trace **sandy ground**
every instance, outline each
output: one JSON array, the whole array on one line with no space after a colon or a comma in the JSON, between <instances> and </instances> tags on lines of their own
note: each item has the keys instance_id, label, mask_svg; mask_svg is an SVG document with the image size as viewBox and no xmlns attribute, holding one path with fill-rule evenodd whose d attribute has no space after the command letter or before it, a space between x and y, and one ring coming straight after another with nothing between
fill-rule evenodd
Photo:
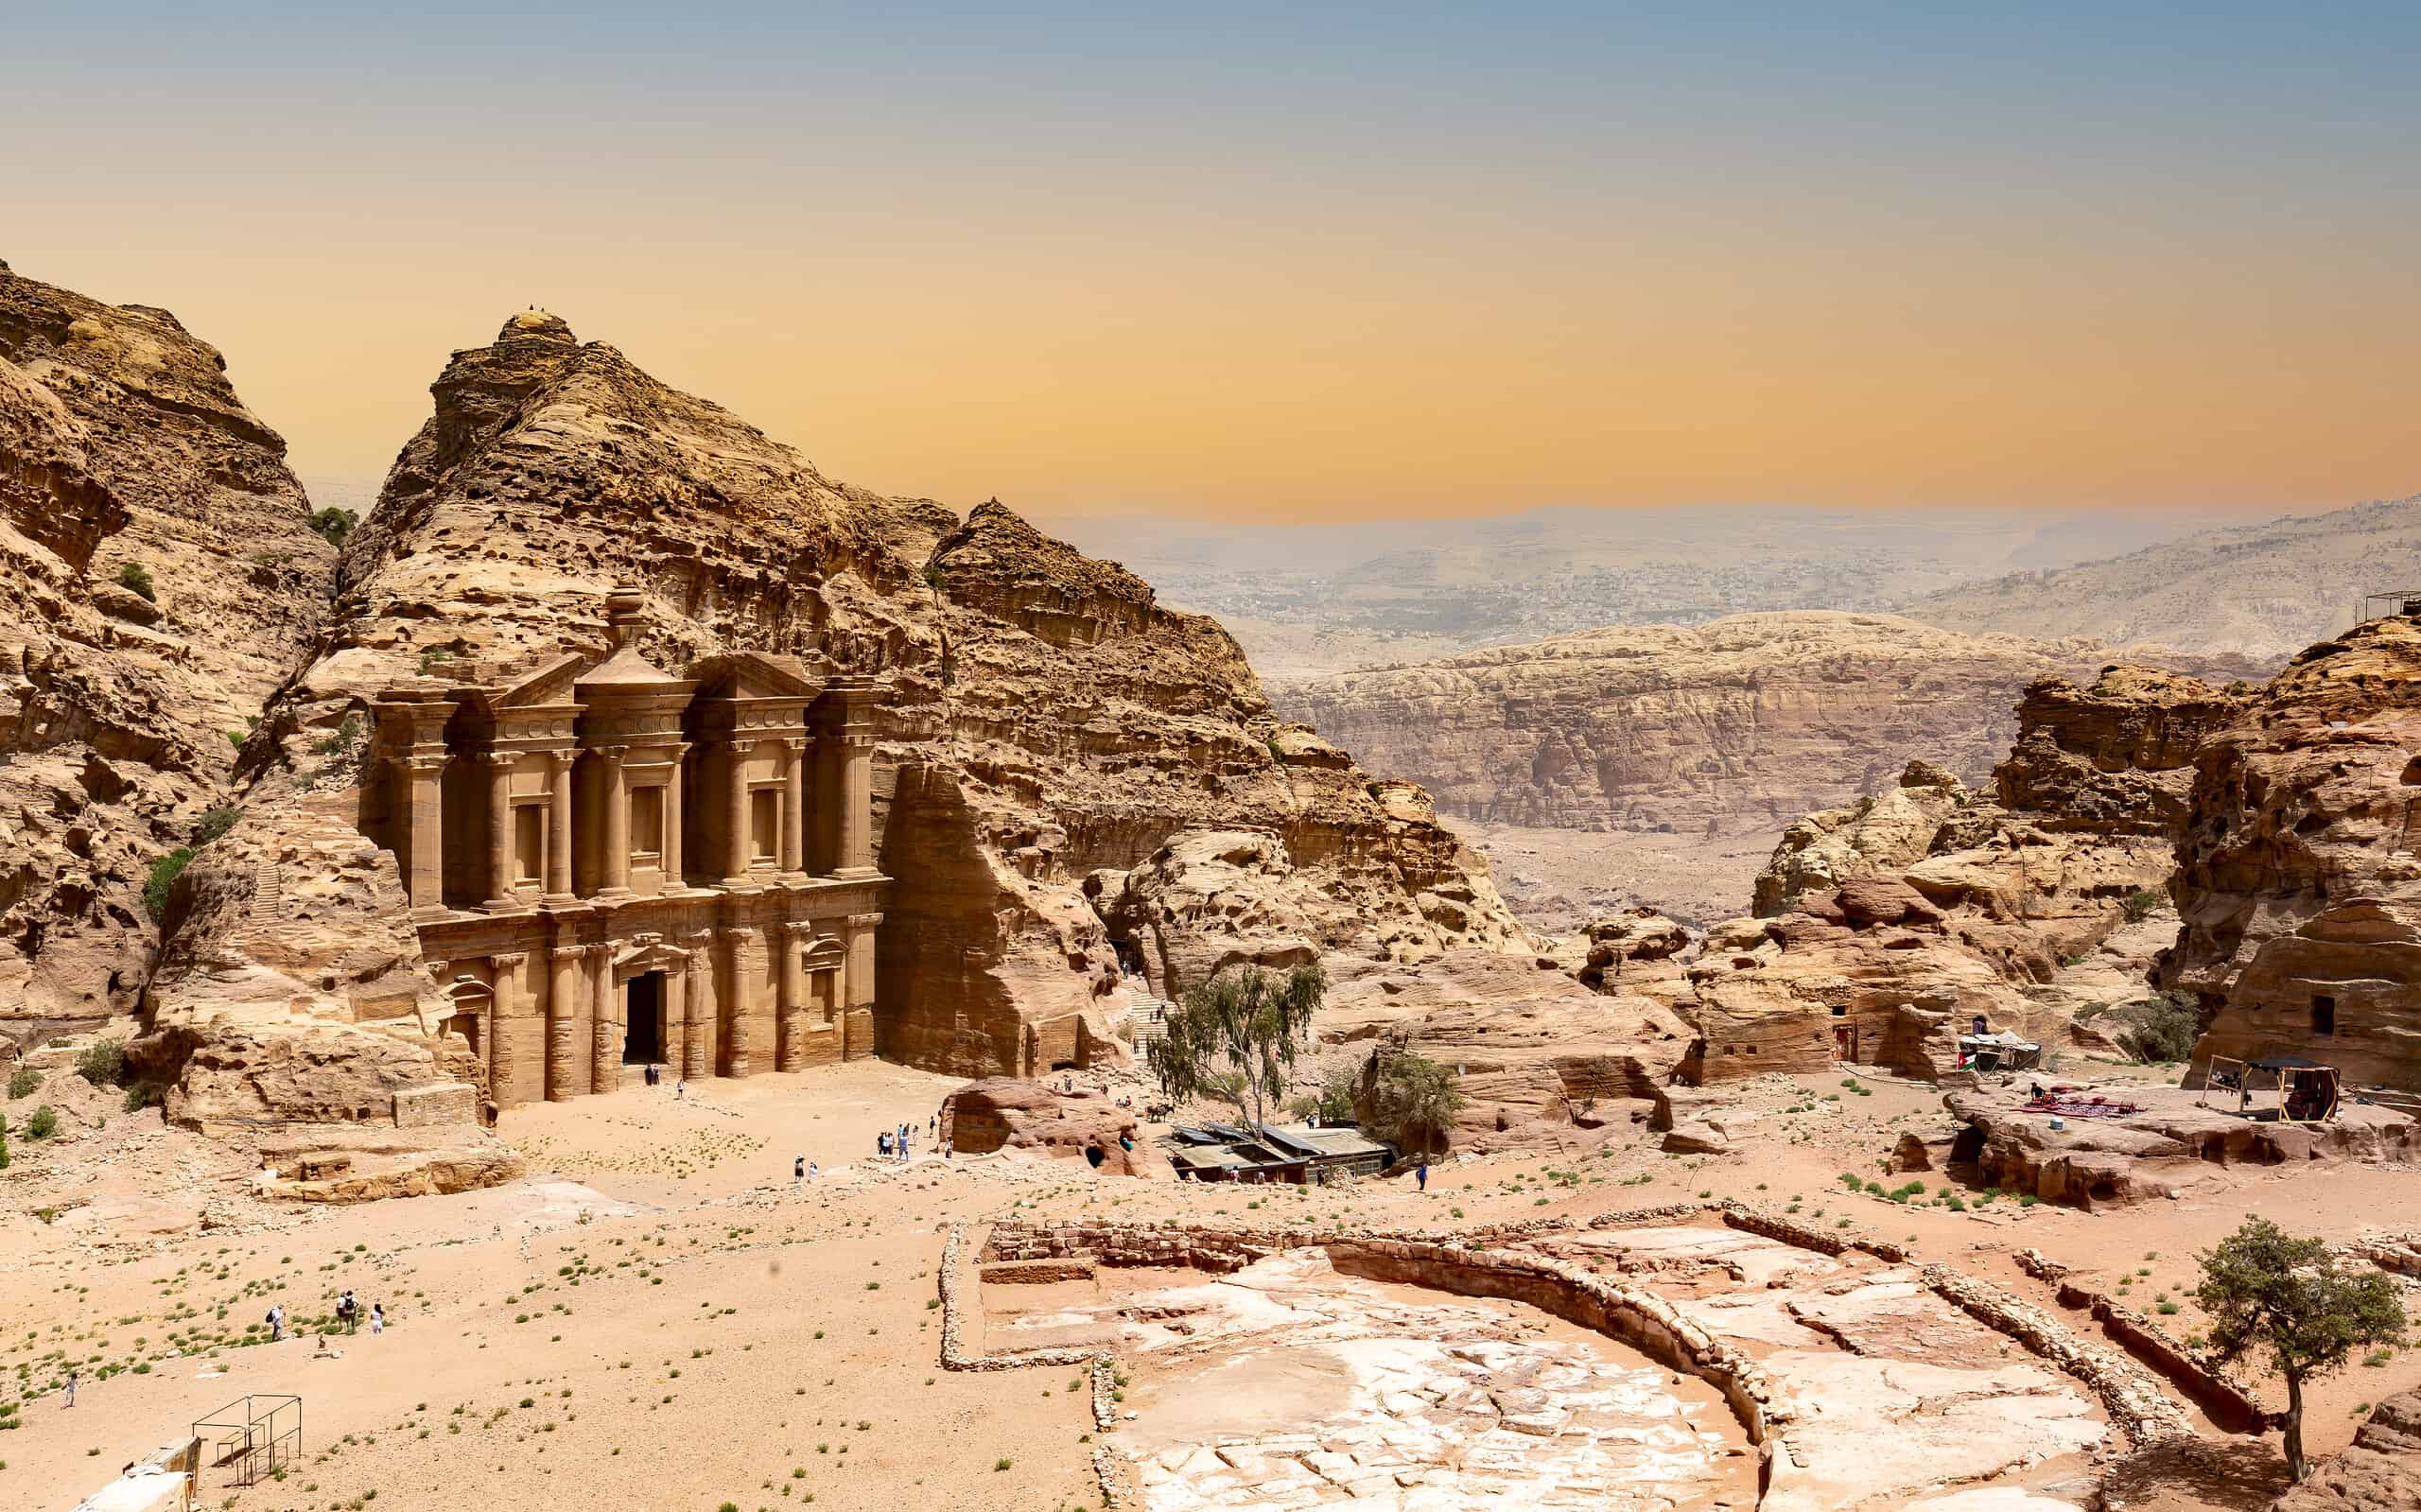
<instances>
[{"instance_id":1,"label":"sandy ground","mask_svg":"<svg viewBox=\"0 0 2421 1512\"><path fill-rule=\"evenodd\" d=\"M2308 1234L2421 1227L2421 1190L2409 1169L2235 1170L2176 1200L2093 1214L1998 1201L1960 1211L1846 1192L1841 1173L1873 1174L1899 1132L1944 1127L1937 1090L1866 1077L1765 1078L1742 1090L1767 1115L1745 1149L1723 1156L1666 1156L1641 1123L1567 1149L1439 1164L1424 1194L1401 1178L1313 1189L1143 1184L1065 1164L998 1158L880 1167L869 1157L878 1129L929 1118L952 1082L897 1067L861 1065L701 1085L687 1103L661 1087L514 1111L501 1131L531 1156L531 1178L493 1191L328 1209L250 1200L227 1157L140 1113L58 1151L18 1143L19 1164L0 1176L0 1371L20 1427L0 1430L0 1507L65 1508L116 1469L244 1393L300 1393L305 1454L287 1479L237 1490L207 1478L207 1505L242 1509L399 1506L721 1508L989 1506L1048 1510L1095 1504L1086 1399L1061 1371L951 1375L938 1370L934 1271L949 1221L1001 1214L1147 1219L1252 1215L1442 1225L1641 1207L1708 1193L1800 1206L1805 1218L1855 1224L2053 1306L2010 1258L2030 1244L2145 1303L2182 1301L2168 1326L2191 1334L2194 1255L2257 1211ZM2274 1436L2201 1446L2130 1486L2134 1507L2238 1506L2283 1476ZM2368 1401L2421 1384L2421 1355L2402 1351L2319 1384L2307 1431L2316 1451L2342 1447ZM337 1358L314 1359L313 1342L251 1343L271 1300L302 1322L324 1314L344 1287L387 1307L389 1330L336 1340ZM53 1388L70 1363L84 1373L72 1409ZM797 1154L823 1168L812 1183L790 1179Z\"/></svg>"}]
</instances>

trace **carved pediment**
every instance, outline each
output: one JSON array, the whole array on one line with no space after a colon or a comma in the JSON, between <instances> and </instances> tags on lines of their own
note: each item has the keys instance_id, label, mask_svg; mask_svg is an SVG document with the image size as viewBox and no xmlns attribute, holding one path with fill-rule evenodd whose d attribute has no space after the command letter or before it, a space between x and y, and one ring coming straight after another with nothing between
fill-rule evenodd
<instances>
[{"instance_id":1,"label":"carved pediment","mask_svg":"<svg viewBox=\"0 0 2421 1512\"><path fill-rule=\"evenodd\" d=\"M812 700L825 686L820 668L811 668L800 658L750 652L731 652L705 659L685 669L685 676L699 682L702 696L731 699L787 699Z\"/></svg>"},{"instance_id":2,"label":"carved pediment","mask_svg":"<svg viewBox=\"0 0 2421 1512\"><path fill-rule=\"evenodd\" d=\"M485 702L494 709L559 705L572 703L574 679L596 658L577 653L565 653L554 656L498 690L482 695Z\"/></svg>"}]
</instances>

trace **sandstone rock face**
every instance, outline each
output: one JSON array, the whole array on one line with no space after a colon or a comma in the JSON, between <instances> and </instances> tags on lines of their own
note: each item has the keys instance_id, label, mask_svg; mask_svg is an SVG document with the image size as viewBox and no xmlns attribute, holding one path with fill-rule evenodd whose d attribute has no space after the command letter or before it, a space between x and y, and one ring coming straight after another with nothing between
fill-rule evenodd
<instances>
[{"instance_id":1,"label":"sandstone rock face","mask_svg":"<svg viewBox=\"0 0 2421 1512\"><path fill-rule=\"evenodd\" d=\"M1144 1137L1134 1110L1120 1107L1104 1092L1085 1087L1066 1093L1047 1084L1000 1076L971 1082L949 1095L943 1104L942 1120L954 1155L979 1155L1005 1149L1084 1162L1105 1173L1174 1180L1176 1172L1164 1153Z\"/></svg>"},{"instance_id":2,"label":"sandstone rock face","mask_svg":"<svg viewBox=\"0 0 2421 1512\"><path fill-rule=\"evenodd\" d=\"M2243 708L2243 700L2193 679L2145 669L2111 668L2090 687L2054 677L2031 686L2018 707L2023 727L1988 799L1931 764L1912 761L1893 789L1851 808L1812 814L1791 826L1755 888L1764 938L1733 930L1730 945L1712 941L1689 970L1703 1045L1690 1070L1716 1080L1775 1069L1818 1070L1838 1058L1938 1077L1957 1068L1957 1035L1976 1019L2049 1045L2069 1041L2074 1009L2141 981L2148 952L2119 963L2104 959L2114 942L2147 947L2154 936L2137 928L2160 912L2197 751ZM2089 966L2090 978L2063 986L2063 976Z\"/></svg>"},{"instance_id":3,"label":"sandstone rock face","mask_svg":"<svg viewBox=\"0 0 2421 1512\"><path fill-rule=\"evenodd\" d=\"M1424 784L1450 817L1603 830L1671 827L1690 833L1766 829L1888 784L1911 757L1927 759L1970 781L1980 781L2018 733L2011 709L2021 688L2047 674L2083 672L2106 659L2098 642L1962 636L1891 615L1804 611L1734 616L1697 627L1626 626L1459 655L1443 661L1346 674L1280 687L1279 704L1376 763Z\"/></svg>"},{"instance_id":4,"label":"sandstone rock face","mask_svg":"<svg viewBox=\"0 0 2421 1512\"><path fill-rule=\"evenodd\" d=\"M1944 1100L1954 1117L1968 1127L1953 1156L1977 1161L1987 1180L2006 1190L2086 1208L2119 1206L2177 1193L2225 1165L2403 1161L2421 1149L2421 1127L2384 1108L2356 1107L2325 1127L2256 1122L2236 1116L2232 1107L2201 1107L2187 1091L2162 1087L2127 1087L2107 1096L2139 1105L2139 1111L2120 1118L2066 1118L2057 1130L2048 1115L2017 1111L2028 1088L1951 1091Z\"/></svg>"},{"instance_id":5,"label":"sandstone rock face","mask_svg":"<svg viewBox=\"0 0 2421 1512\"><path fill-rule=\"evenodd\" d=\"M1456 1150L1516 1146L1559 1129L1594 1127L1619 1118L1618 1103L1652 1100L1669 1081L1690 1044L1691 1030L1669 1007L1648 997L1599 995L1535 958L1463 949L1415 967L1332 959L1330 991L1314 1031L1323 1045L1405 1047L1460 1072L1458 1085L1468 1100L1450 1141Z\"/></svg>"},{"instance_id":6,"label":"sandstone rock face","mask_svg":"<svg viewBox=\"0 0 2421 1512\"><path fill-rule=\"evenodd\" d=\"M2421 1091L2421 864L2413 855L2421 751L2421 624L2383 618L2310 648L2257 695L2232 726L2200 749L2186 823L2176 846L2175 894L2185 922L2159 972L2162 984L2196 995L2205 1018L2193 1070L2198 1079L2214 1054L2241 1059L2296 1053L2335 1066L2349 1082Z\"/></svg>"},{"instance_id":7,"label":"sandstone rock face","mask_svg":"<svg viewBox=\"0 0 2421 1512\"><path fill-rule=\"evenodd\" d=\"M512 318L490 345L457 353L433 386L434 414L400 454L376 507L346 544L335 608L247 754L247 817L181 883L161 990L162 1058L215 1023L351 1028L411 1046L418 1058L377 1046L312 1108L367 1096L420 1104L458 1078L402 908L393 858L356 833L364 706L372 692L429 670L452 678L603 640L598 607L616 583L643 584L637 651L660 667L734 651L822 656L880 684L875 800L879 869L894 879L878 942L877 1051L893 1059L968 1074L1036 1073L1110 1043L1122 992L1116 941L1184 977L1232 951L1250 960L1293 942L1405 961L1465 946L1531 949L1478 860L1437 823L1416 788L1374 781L1333 746L1276 718L1235 644L1210 619L1164 610L1139 578L1045 537L995 502L961 520L939 505L849 488L719 407L663 386L607 345L579 343L563 321L534 310ZM257 1076L193 1077L189 1117L241 1116Z\"/></svg>"},{"instance_id":8,"label":"sandstone rock face","mask_svg":"<svg viewBox=\"0 0 2421 1512\"><path fill-rule=\"evenodd\" d=\"M140 896L151 862L192 839L200 814L222 799L252 717L300 660L323 606L335 553L308 526L308 504L284 460L285 443L247 410L227 380L221 356L162 309L107 304L0 268L0 1034L133 1010L148 977L159 936ZM122 573L147 583L148 595L119 583Z\"/></svg>"},{"instance_id":9,"label":"sandstone rock face","mask_svg":"<svg viewBox=\"0 0 2421 1512\"><path fill-rule=\"evenodd\" d=\"M2272 1503L2273 1512L2413 1512L2421 1507L2421 1393L2407 1393L2381 1399L2344 1451L2318 1462L2307 1479Z\"/></svg>"}]
</instances>

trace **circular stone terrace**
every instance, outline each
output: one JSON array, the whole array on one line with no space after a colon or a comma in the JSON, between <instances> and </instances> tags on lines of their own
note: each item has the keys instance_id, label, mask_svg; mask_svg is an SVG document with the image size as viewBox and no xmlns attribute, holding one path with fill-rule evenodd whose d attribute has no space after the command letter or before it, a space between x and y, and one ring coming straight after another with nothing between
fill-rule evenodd
<instances>
[{"instance_id":1,"label":"circular stone terrace","mask_svg":"<svg viewBox=\"0 0 2421 1512\"><path fill-rule=\"evenodd\" d=\"M1158 1511L1348 1504L1404 1510L1616 1505L1789 1512L1890 1507L1927 1512L2057 1512L2097 1505L2102 1453L2186 1434L2186 1416L2144 1372L1986 1284L1757 1208L1683 1205L1576 1225L1547 1222L1463 1234L1285 1231L1101 1224L1019 1225L953 1235L943 1273L946 1364L966 1370L1053 1365L1096 1376L1104 1485L1115 1503Z\"/></svg>"}]
</instances>

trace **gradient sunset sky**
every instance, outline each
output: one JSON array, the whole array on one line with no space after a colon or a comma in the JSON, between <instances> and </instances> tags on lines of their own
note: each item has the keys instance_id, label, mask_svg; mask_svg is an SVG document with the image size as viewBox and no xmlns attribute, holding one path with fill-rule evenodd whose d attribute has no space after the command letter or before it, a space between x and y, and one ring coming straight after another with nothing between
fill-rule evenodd
<instances>
[{"instance_id":1,"label":"gradient sunset sky","mask_svg":"<svg viewBox=\"0 0 2421 1512\"><path fill-rule=\"evenodd\" d=\"M2308 509L2419 491L2421 95L2412 81L2421 14L2413 6L1019 6L161 4L11 6L0 49L0 254L21 272L109 300L163 304L227 353L234 380L310 477L377 477L427 410L427 388L452 349L488 341L506 313L537 302L674 384L725 403L849 482L967 505L994 494L1036 515L1140 511L1272 521L1481 513L1548 504L2010 505Z\"/></svg>"}]
</instances>

